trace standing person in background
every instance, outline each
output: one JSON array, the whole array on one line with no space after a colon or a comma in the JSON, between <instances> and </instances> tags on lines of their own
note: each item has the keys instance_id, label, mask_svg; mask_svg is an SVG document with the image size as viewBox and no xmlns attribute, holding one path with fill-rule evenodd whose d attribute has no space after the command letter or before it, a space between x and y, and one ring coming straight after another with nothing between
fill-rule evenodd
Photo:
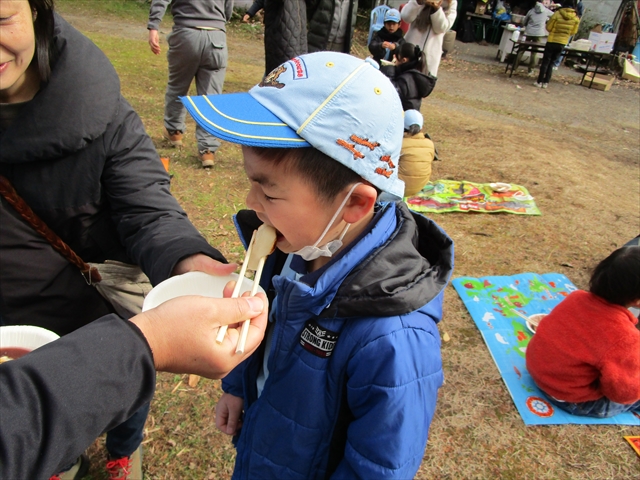
<instances>
[{"instance_id":1,"label":"standing person in background","mask_svg":"<svg viewBox=\"0 0 640 480\"><path fill-rule=\"evenodd\" d=\"M526 40L531 42L540 43L546 38L548 33L545 27L546 23L553 12L545 7L542 3L537 2L533 8L529 10L524 20ZM530 56L530 59L528 67L528 74L533 77L537 59L537 54L532 52ZM525 51L518 52L518 58L515 64L518 65Z\"/></svg>"},{"instance_id":2,"label":"standing person in background","mask_svg":"<svg viewBox=\"0 0 640 480\"><path fill-rule=\"evenodd\" d=\"M445 33L453 26L457 16L457 0L410 0L403 8L401 12L402 20L410 24L410 28L405 36L405 41L417 45L425 55L425 64L423 72L437 78L439 66L443 52L442 47Z\"/></svg>"},{"instance_id":3,"label":"standing person in background","mask_svg":"<svg viewBox=\"0 0 640 480\"><path fill-rule=\"evenodd\" d=\"M192 81L195 77L198 95L222 94L228 56L225 25L231 17L233 10L233 0L151 0L148 27L149 33L149 44L152 52L158 56L161 52L158 29L167 7L170 2L174 25L172 31L167 38L169 49L167 54L169 75L165 98L165 108L163 136L175 147L182 147L186 111L178 98L187 94ZM220 145L220 141L196 126L196 136L198 147L198 156L204 168L212 168L215 159L214 155Z\"/></svg>"},{"instance_id":4,"label":"standing person in background","mask_svg":"<svg viewBox=\"0 0 640 480\"><path fill-rule=\"evenodd\" d=\"M307 39L309 52L323 51L327 50L345 53L350 53L352 41L356 20L358 4L358 0L310 0L307 7L308 28Z\"/></svg>"},{"instance_id":5,"label":"standing person in background","mask_svg":"<svg viewBox=\"0 0 640 480\"><path fill-rule=\"evenodd\" d=\"M547 88L553 73L553 64L560 56L565 46L571 37L577 33L580 21L574 8L574 0L563 0L561 8L553 14L547 23L546 28L549 34L545 48L538 79L533 85L538 88Z\"/></svg>"},{"instance_id":6,"label":"standing person in background","mask_svg":"<svg viewBox=\"0 0 640 480\"><path fill-rule=\"evenodd\" d=\"M196 269L226 276L235 269L235 265L223 265L224 257L207 243L169 192L169 177L139 117L122 95L116 71L99 48L53 11L53 0L0 0L0 171L39 218L86 262L102 263L109 260L139 265L154 285L173 275ZM0 323L4 325L37 325L64 335L115 311L113 305L99 294L94 286L86 282L79 269L60 254L2 197L0 201ZM109 457L105 465L112 479L137 479L142 477L141 442L149 407L147 403L107 433L106 446ZM72 465L64 465L62 479L77 479L88 466L86 457L82 456ZM83 383L72 371L66 371L69 381Z\"/></svg>"},{"instance_id":7,"label":"standing person in background","mask_svg":"<svg viewBox=\"0 0 640 480\"><path fill-rule=\"evenodd\" d=\"M265 31L264 36L265 58L265 76L281 64L292 58L307 52L307 12L305 0L264 0L264 21Z\"/></svg>"}]
</instances>

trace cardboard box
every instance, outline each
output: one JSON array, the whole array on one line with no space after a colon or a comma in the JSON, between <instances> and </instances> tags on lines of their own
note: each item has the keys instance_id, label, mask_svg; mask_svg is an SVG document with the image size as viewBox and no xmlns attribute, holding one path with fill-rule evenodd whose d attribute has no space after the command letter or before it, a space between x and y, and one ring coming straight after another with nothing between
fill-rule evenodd
<instances>
[{"instance_id":1,"label":"cardboard box","mask_svg":"<svg viewBox=\"0 0 640 480\"><path fill-rule=\"evenodd\" d=\"M623 70L622 78L628 80L634 81L636 82L640 82L640 74L637 68L627 59L625 59Z\"/></svg>"},{"instance_id":2,"label":"cardboard box","mask_svg":"<svg viewBox=\"0 0 640 480\"><path fill-rule=\"evenodd\" d=\"M593 72L587 72L587 73L582 83L582 85L587 87L592 86L590 88L604 91L608 91L613 83L614 77L609 75L597 74L591 85L591 80L593 77Z\"/></svg>"},{"instance_id":3,"label":"cardboard box","mask_svg":"<svg viewBox=\"0 0 640 480\"><path fill-rule=\"evenodd\" d=\"M589 40L591 43L591 50L596 51L594 52L610 53L613 49L616 37L616 34L612 33L600 33L591 31L589 35Z\"/></svg>"},{"instance_id":4,"label":"cardboard box","mask_svg":"<svg viewBox=\"0 0 640 480\"><path fill-rule=\"evenodd\" d=\"M486 2L482 0L478 0L476 4L475 10L475 14L481 15L485 14L487 8L487 4Z\"/></svg>"}]
</instances>

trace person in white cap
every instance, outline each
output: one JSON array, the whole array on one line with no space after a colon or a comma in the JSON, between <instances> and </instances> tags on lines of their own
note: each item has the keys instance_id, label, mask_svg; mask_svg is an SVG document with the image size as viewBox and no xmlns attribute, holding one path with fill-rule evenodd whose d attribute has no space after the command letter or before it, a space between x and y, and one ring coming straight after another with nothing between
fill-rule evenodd
<instances>
[{"instance_id":1,"label":"person in white cap","mask_svg":"<svg viewBox=\"0 0 640 480\"><path fill-rule=\"evenodd\" d=\"M228 141L241 144L250 188L246 202L251 211L241 211L234 217L244 244L262 222L277 229L276 251L267 258L261 282L272 302L268 332L261 348L223 380L223 394L216 408L216 424L221 431L236 436L237 455L233 478L413 478L421 463L443 376L437 323L441 319L443 294L453 268L453 242L432 220L408 210L403 202L404 184L398 177L398 163L403 135L403 111L396 90L373 61L333 52L320 52L299 56L281 65L249 92L182 99L200 126Z\"/></svg>"},{"instance_id":2,"label":"person in white cap","mask_svg":"<svg viewBox=\"0 0 640 480\"><path fill-rule=\"evenodd\" d=\"M399 178L405 182L405 189L404 196L409 197L413 196L422 190L429 181L431 175L432 165L435 155L435 147L433 142L421 131L423 126L423 116L418 110L406 110L404 118L404 136L399 164Z\"/></svg>"},{"instance_id":3,"label":"person in white cap","mask_svg":"<svg viewBox=\"0 0 640 480\"><path fill-rule=\"evenodd\" d=\"M384 19L384 24L382 28L373 34L371 41L369 44L369 50L375 60L379 63L382 59L389 60L393 59L394 55L404 42L404 32L399 28L401 19L400 12L396 9L390 9L385 12Z\"/></svg>"}]
</instances>

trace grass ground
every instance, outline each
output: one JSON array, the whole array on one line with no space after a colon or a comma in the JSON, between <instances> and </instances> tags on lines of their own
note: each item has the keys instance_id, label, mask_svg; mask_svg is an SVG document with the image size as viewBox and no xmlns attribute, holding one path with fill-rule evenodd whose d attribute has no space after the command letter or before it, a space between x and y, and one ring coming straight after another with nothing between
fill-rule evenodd
<instances>
[{"instance_id":1,"label":"grass ground","mask_svg":"<svg viewBox=\"0 0 640 480\"><path fill-rule=\"evenodd\" d=\"M434 217L456 242L456 276L508 275L525 271L565 273L578 287L586 288L590 268L605 255L640 232L640 97L637 90L618 84L609 92L593 92L566 81L555 80L547 92L521 87L522 78L505 79L496 66L475 66L457 59L454 54L443 63L435 93L422 104L426 128L433 137L444 160L435 164L432 179L447 178L480 182L507 181L527 186L544 215L537 217L500 215L446 214ZM424 460L416 479L628 479L640 477L640 462L621 436L640 434L640 429L620 426L567 426L525 427L477 330L453 288L445 292L445 315L440 329L449 333L451 341L442 345L445 379ZM169 156L173 192L205 237L231 260L238 260L243 253L229 217L243 205L247 188L238 147L225 143L217 153L215 168L203 171L197 158L193 122L189 121L184 150L168 149L161 136L166 69L165 55L153 57L146 42L146 6L135 0L57 0L59 10L102 48L118 70L124 94L138 111L161 156ZM145 474L147 479L223 479L231 476L235 454L229 439L214 428L214 406L220 393L219 381L201 380L195 389L188 386L186 376L159 374L156 394L145 432ZM228 31L229 61L224 91L244 91L259 81L263 67L261 27L233 23ZM100 438L91 449L93 479L105 478L99 466L105 452ZM366 32L357 32L355 54L364 56ZM168 32L171 24L166 18L160 30Z\"/></svg>"}]
</instances>

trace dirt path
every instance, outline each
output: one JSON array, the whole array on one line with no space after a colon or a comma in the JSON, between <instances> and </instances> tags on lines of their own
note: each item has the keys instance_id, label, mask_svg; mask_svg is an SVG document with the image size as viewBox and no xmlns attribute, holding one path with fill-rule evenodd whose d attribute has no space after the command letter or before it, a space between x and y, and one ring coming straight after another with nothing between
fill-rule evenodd
<instances>
[{"instance_id":1,"label":"dirt path","mask_svg":"<svg viewBox=\"0 0 640 480\"><path fill-rule=\"evenodd\" d=\"M640 90L617 84L607 93L576 85L575 77L555 76L548 90L535 89L529 76L506 77L503 66L464 61L454 52L443 62L435 92L422 103L426 129L432 136L444 161L434 163L432 179L451 179L484 182L502 181L527 186L543 214L539 216L446 214L432 216L456 242L456 276L510 275L522 272L565 273L579 288L586 288L590 267L640 232ZM437 413L431 429L429 446L417 478L529 478L614 479L637 478L640 471L629 447L622 442L622 435L633 435L632 429L617 426L595 427L571 426L525 428L478 331L455 291L449 287L445 293L444 320L440 327L452 337L442 348L447 383L441 390ZM175 191L196 225L203 231L215 206L198 206L183 185L192 177L195 185L211 185L212 177L241 175L237 162L223 159L209 175L192 162L176 163ZM259 39L233 35L233 29L229 35L231 70L242 71L248 86L257 82L261 71L263 47ZM106 34L147 42L146 25L68 12L64 16L82 31ZM149 444L148 469L151 478L171 478L159 473L168 455L160 456L164 442ZM228 471L214 470L215 464L207 471L208 478L228 478ZM159 130L158 119L143 118L150 131ZM225 439L218 449L232 458L231 448ZM168 381L157 389L160 395L174 386Z\"/></svg>"}]
</instances>

